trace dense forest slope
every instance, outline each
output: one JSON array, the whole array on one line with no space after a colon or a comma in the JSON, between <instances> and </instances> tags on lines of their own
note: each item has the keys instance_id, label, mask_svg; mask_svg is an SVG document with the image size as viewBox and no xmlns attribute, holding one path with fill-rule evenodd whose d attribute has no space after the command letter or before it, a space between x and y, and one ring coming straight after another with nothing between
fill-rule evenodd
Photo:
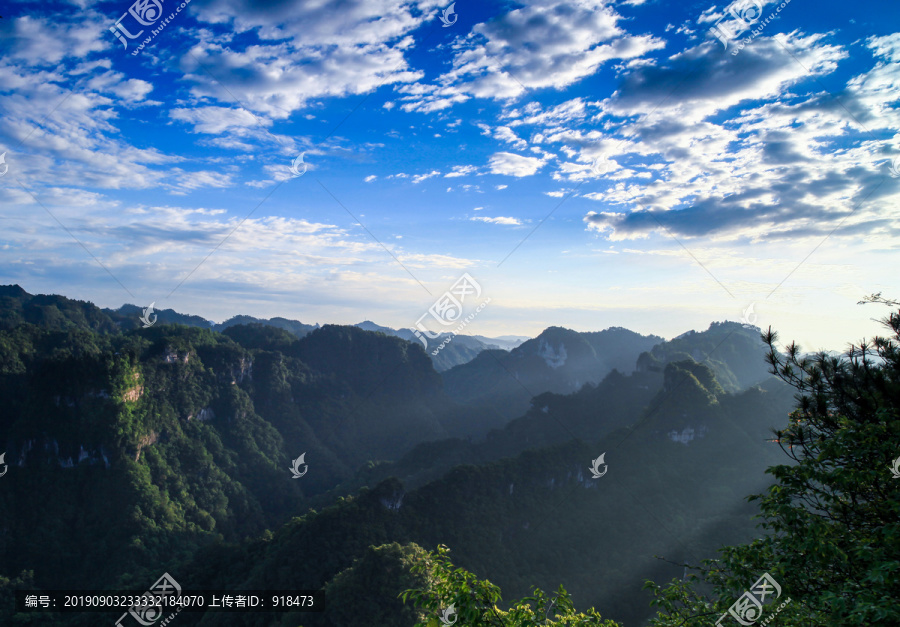
<instances>
[{"instance_id":1,"label":"dense forest slope","mask_svg":"<svg viewBox=\"0 0 900 627\"><path fill-rule=\"evenodd\" d=\"M302 510L305 500L349 478L367 459L398 456L417 443L446 435L441 423L447 404L440 391L441 381L421 349L404 341L347 327L324 327L302 339L270 327L232 327L223 334L192 327L161 325L120 335L101 335L79 328L53 332L27 323L0 333L0 394L4 408L0 429L0 448L13 468L0 488L0 507L17 514L0 520L0 564L12 571L35 568L41 585L105 585L138 568L192 552L199 543L218 537L235 540L261 531ZM315 469L302 481L290 481L291 460L305 453L305 462Z\"/></svg>"},{"instance_id":2,"label":"dense forest slope","mask_svg":"<svg viewBox=\"0 0 900 627\"><path fill-rule=\"evenodd\" d=\"M766 441L766 408L774 400L758 389L726 401L721 407L708 409L712 427L706 436L686 444L665 437L648 441L623 429L591 444L576 441L529 451L487 464L456 466L438 479L410 491L397 479L388 479L318 513L310 513L289 523L270 538L210 553L183 572L204 584L229 587L317 588L327 584L375 545L412 542L427 548L443 543L453 547L456 563L498 584L511 597L525 596L534 585L548 589L562 583L583 606L592 605L628 625L638 624L649 615L648 596L640 589L643 578L681 576L681 571L653 558L661 554L673 561L707 559L722 544L745 541L754 535L750 517L755 510L742 497L767 485L763 470L780 459L780 449ZM600 479L591 478L590 461L605 451L609 471ZM225 616L207 615L201 625L229 625ZM311 617L301 619L305 625L330 624ZM209 570L207 562L211 553L218 562ZM261 616L258 622L245 624L267 625L269 618ZM788 398L779 398L774 405L790 405ZM295 617L281 624L299 624L301 617Z\"/></svg>"},{"instance_id":3,"label":"dense forest slope","mask_svg":"<svg viewBox=\"0 0 900 627\"><path fill-rule=\"evenodd\" d=\"M10 467L0 486L0 596L13 579L38 588L145 588L167 570L187 587L326 588L333 609L320 616L179 615L182 624L315 625L363 624L340 610L380 563L386 568L378 584L391 591L410 579L409 565L425 546L450 545L459 564L501 585L506 593L522 597L533 584L550 589L563 582L582 605L592 604L633 626L650 615L641 578L672 571L653 554L676 560L711 556L719 545L751 537L753 508L742 497L768 485L762 471L777 457L767 431L781 424L792 403L788 387L767 379L756 386L758 370L737 365L758 358L752 331L728 322L679 340L675 347L618 328L592 335L555 328L505 354L530 386L519 398L525 409L511 420L487 416L492 404L509 404L511 387L489 371L482 376L495 382L472 393L481 407L463 404L443 391L449 376L459 398L463 374L439 374L419 344L361 328L327 325L303 335L260 323L229 325L221 331L172 323L127 330L95 306L57 296L30 296L15 286L0 289L0 447ZM413 615L390 600L382 609L395 625L412 625ZM94 625L95 615L67 615L53 625ZM592 479L590 463L603 453L609 472ZM305 473L295 480L289 468L302 453Z\"/></svg>"}]
</instances>

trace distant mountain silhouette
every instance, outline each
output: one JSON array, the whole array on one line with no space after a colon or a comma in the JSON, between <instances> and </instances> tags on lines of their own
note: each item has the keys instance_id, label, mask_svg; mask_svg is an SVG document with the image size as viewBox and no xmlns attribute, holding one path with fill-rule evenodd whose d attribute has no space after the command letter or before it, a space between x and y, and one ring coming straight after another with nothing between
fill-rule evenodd
<instances>
[{"instance_id":1,"label":"distant mountain silhouette","mask_svg":"<svg viewBox=\"0 0 900 627\"><path fill-rule=\"evenodd\" d=\"M507 352L499 350L483 351L472 361L442 373L447 394L456 401L475 407L488 408L504 422L522 414L529 408L532 397L548 392L563 394L575 392L586 384L596 384L614 369L626 374L634 370L638 356L663 341L662 337L641 335L617 326L600 332L582 333L559 327L550 327L536 337Z\"/></svg>"},{"instance_id":2,"label":"distant mountain silhouette","mask_svg":"<svg viewBox=\"0 0 900 627\"><path fill-rule=\"evenodd\" d=\"M144 326L141 319L146 308L127 303L117 309L101 309L90 303L55 295L31 295L18 285L0 286L0 328L10 328L22 322L28 322L47 328L61 330L78 326L105 333L138 329ZM517 336L507 336L495 339L478 336L456 335L446 333L435 339L428 339L427 353L439 372L472 360L485 348L513 348L528 338ZM219 324L199 316L180 313L172 309L155 309L149 314L155 325L177 324L221 331L242 324L262 324L286 330L300 338L319 328L319 324L308 324L280 317L264 319L246 315L237 315ZM410 329L394 329L366 321L355 326L368 331L379 332L422 345ZM434 349L450 336L452 341L434 355Z\"/></svg>"},{"instance_id":3,"label":"distant mountain silhouette","mask_svg":"<svg viewBox=\"0 0 900 627\"><path fill-rule=\"evenodd\" d=\"M427 345L426 352L431 356L437 370L441 372L474 359L481 351L492 348L496 349L509 350L519 345L528 338L524 336L504 336L500 338L490 338L483 336L454 335L450 333L444 333L433 339L426 337ZM370 321L365 321L354 325L368 331L379 332L398 337L422 345L421 341L416 337L411 329L394 329L378 325ZM433 354L437 347L448 338L453 338L437 354Z\"/></svg>"}]
</instances>

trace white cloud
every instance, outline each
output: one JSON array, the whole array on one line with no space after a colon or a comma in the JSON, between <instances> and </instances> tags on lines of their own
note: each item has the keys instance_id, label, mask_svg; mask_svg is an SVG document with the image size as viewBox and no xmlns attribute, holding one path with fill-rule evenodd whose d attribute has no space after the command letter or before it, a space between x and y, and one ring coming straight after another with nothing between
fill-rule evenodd
<instances>
[{"instance_id":1,"label":"white cloud","mask_svg":"<svg viewBox=\"0 0 900 627\"><path fill-rule=\"evenodd\" d=\"M42 203L126 285L154 285L167 292L196 267L189 281L191 288L254 290L264 284L268 293L293 292L312 286L328 285L333 294L339 283L355 273L403 272L378 243L371 241L366 234L325 223L277 216L246 218L217 209L168 206L122 206L76 190L61 189L42 191ZM23 197L14 207L5 203L9 220L3 236L8 246L0 249L0 262L7 268L14 259L17 272L67 274L73 272L107 281L108 277L65 231L58 228L34 228L43 224L56 225L30 198ZM471 266L473 260L439 254L425 254L403 250L399 243L391 245L393 253L408 267L445 270ZM216 251L197 267L208 252ZM25 260L31 269L21 265Z\"/></svg>"},{"instance_id":2,"label":"white cloud","mask_svg":"<svg viewBox=\"0 0 900 627\"><path fill-rule=\"evenodd\" d=\"M142 102L153 89L152 83L138 79L128 79L120 72L107 71L102 73L93 72L92 78L87 81L86 86L90 89L98 92L111 94L115 96L119 105L125 106Z\"/></svg>"},{"instance_id":3,"label":"white cloud","mask_svg":"<svg viewBox=\"0 0 900 627\"><path fill-rule=\"evenodd\" d=\"M294 111L306 108L315 99L368 93L383 84L415 81L421 78L422 72L407 70L403 49L385 44L375 44L326 50L306 49L295 50L289 43L255 46L238 51L210 42L200 42L181 60L187 79L193 82L192 95L197 99L222 99L232 104L234 96L253 110L275 118L286 118Z\"/></svg>"},{"instance_id":4,"label":"white cloud","mask_svg":"<svg viewBox=\"0 0 900 627\"><path fill-rule=\"evenodd\" d=\"M260 3L253 0L222 0L213 4L193 5L198 19L214 24L223 24L239 33L255 30L263 40L290 39L295 46L340 46L345 47L362 46L403 39L401 45L405 48L412 44L403 38L427 20L432 19L431 11L441 4L435 0L425 0L398 2L391 0L345 0L338 10L328 2L288 3Z\"/></svg>"},{"instance_id":5,"label":"white cloud","mask_svg":"<svg viewBox=\"0 0 900 627\"><path fill-rule=\"evenodd\" d=\"M415 82L423 76L422 72L409 70L404 54L414 43L410 34L431 17L427 13L438 5L434 0L422 0L399 3L389 0L345 0L338 11L329 3L261 4L246 0L223 0L214 4L194 5L193 12L200 21L225 26L237 33L253 32L263 42L240 49L226 42L215 41L211 36L204 36L181 61L187 78L194 82L194 98L227 101L231 106L234 97L252 110L276 118L284 118L294 111L308 107L317 99L369 93L381 85ZM389 111L394 104L385 102L383 107Z\"/></svg>"},{"instance_id":6,"label":"white cloud","mask_svg":"<svg viewBox=\"0 0 900 627\"><path fill-rule=\"evenodd\" d=\"M608 113L622 116L651 115L658 117L677 117L681 124L695 123L740 103L775 97L785 92L787 88L814 75L829 73L847 56L846 51L837 46L827 44L823 35L804 36L795 34L790 37L790 52L771 38L759 37L737 56L733 56L711 42L707 42L670 57L666 66L640 68L626 76L614 96L603 102L603 109Z\"/></svg>"},{"instance_id":7,"label":"white cloud","mask_svg":"<svg viewBox=\"0 0 900 627\"><path fill-rule=\"evenodd\" d=\"M477 216L469 218L470 221L479 221L487 223L510 226L520 226L523 224L519 219L511 217L496 217Z\"/></svg>"},{"instance_id":8,"label":"white cloud","mask_svg":"<svg viewBox=\"0 0 900 627\"><path fill-rule=\"evenodd\" d=\"M211 134L233 133L244 135L246 131L258 129L262 126L269 126L270 122L265 121L246 110L235 108L211 106L204 107L182 108L175 108L169 112L172 119L187 123L192 124L195 132Z\"/></svg>"},{"instance_id":9,"label":"white cloud","mask_svg":"<svg viewBox=\"0 0 900 627\"><path fill-rule=\"evenodd\" d=\"M478 169L473 165L465 165L461 166L453 166L452 171L444 175L446 179L449 178L460 177L475 173Z\"/></svg>"},{"instance_id":10,"label":"white cloud","mask_svg":"<svg viewBox=\"0 0 900 627\"><path fill-rule=\"evenodd\" d=\"M544 165L545 161L541 159L533 157L527 157L506 152L498 152L491 156L490 163L491 173L520 177L530 176L535 174Z\"/></svg>"},{"instance_id":11,"label":"white cloud","mask_svg":"<svg viewBox=\"0 0 900 627\"><path fill-rule=\"evenodd\" d=\"M517 126L525 124L532 125L543 125L553 127L563 124L572 123L586 118L589 114L589 108L595 111L598 110L598 103L585 102L580 96L545 110L539 102L531 102L521 109L513 108L504 113L503 118L510 119L509 126ZM534 137L533 142L540 143L543 139L543 135L539 134Z\"/></svg>"},{"instance_id":12,"label":"white cloud","mask_svg":"<svg viewBox=\"0 0 900 627\"><path fill-rule=\"evenodd\" d=\"M80 13L77 20L60 16L52 21L48 19L26 15L15 17L9 15L3 19L12 22L11 32L6 39L10 42L9 55L13 60L23 61L31 67L55 66L64 60L74 58L81 59L92 53L111 48L110 42L101 36L113 20L94 11Z\"/></svg>"},{"instance_id":13,"label":"white cloud","mask_svg":"<svg viewBox=\"0 0 900 627\"><path fill-rule=\"evenodd\" d=\"M470 35L456 45L453 68L427 89L400 88L405 110L426 112L440 110L473 97L505 100L520 96L525 90L545 88L563 89L594 73L606 62L612 59L628 59L642 56L664 46L664 41L648 35L631 35L617 25L622 18L603 0L582 0L576 4L559 0L522 0L524 5L497 18L474 26Z\"/></svg>"},{"instance_id":14,"label":"white cloud","mask_svg":"<svg viewBox=\"0 0 900 627\"><path fill-rule=\"evenodd\" d=\"M66 88L57 84L66 82L57 73L4 64L0 69L0 81L11 93L0 95L4 115L0 124L0 144L13 147L7 154L7 162L14 165L16 176L35 185L43 184L112 189L165 186L167 173L154 167L179 162L179 157L165 154L154 148L137 148L128 144L113 123L135 100L120 102L104 94L130 93L134 99L148 92L143 82L126 80L123 75L113 72L103 72L92 90L87 83L98 78L78 74Z\"/></svg>"},{"instance_id":15,"label":"white cloud","mask_svg":"<svg viewBox=\"0 0 900 627\"><path fill-rule=\"evenodd\" d=\"M171 171L171 175L175 177L174 187L178 193L183 193L203 188L227 188L233 185L233 175L215 171L185 171L180 168L175 168Z\"/></svg>"},{"instance_id":16,"label":"white cloud","mask_svg":"<svg viewBox=\"0 0 900 627\"><path fill-rule=\"evenodd\" d=\"M431 171L431 172L423 174L413 176L412 179L413 184L417 184L423 181L436 176L440 175L440 172L436 170Z\"/></svg>"},{"instance_id":17,"label":"white cloud","mask_svg":"<svg viewBox=\"0 0 900 627\"><path fill-rule=\"evenodd\" d=\"M521 150L525 149L528 145L527 142L515 135L511 128L507 126L500 126L495 129L494 133L494 137L499 140L512 144L514 148Z\"/></svg>"}]
</instances>

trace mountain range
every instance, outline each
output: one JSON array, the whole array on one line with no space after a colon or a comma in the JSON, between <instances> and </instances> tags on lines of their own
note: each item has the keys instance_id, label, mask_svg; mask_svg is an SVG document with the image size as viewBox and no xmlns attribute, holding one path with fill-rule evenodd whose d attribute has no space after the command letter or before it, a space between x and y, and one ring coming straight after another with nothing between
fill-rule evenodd
<instances>
[{"instance_id":1,"label":"mountain range","mask_svg":"<svg viewBox=\"0 0 900 627\"><path fill-rule=\"evenodd\" d=\"M325 325L305 332L243 318L218 330L202 324L167 323L161 312L155 325L145 329L134 317L59 296L31 296L17 286L0 287L0 452L5 452L10 471L0 481L0 601L15 588L144 589L166 571L190 588L325 589L331 609L320 615L239 615L241 625L373 625L364 610L349 615L340 598L395 614L385 625L413 625L411 616L392 605L420 548L448 544L458 564L500 585L506 594L525 596L533 584L550 589L563 582L580 606L593 605L628 625L638 625L650 615L641 578L681 576L653 553L674 561L710 557L720 545L753 538L752 508L743 497L769 483L763 472L781 452L766 440L770 429L783 422L792 405L792 390L768 375L758 330L727 322L668 341L618 328L585 334L554 326L515 347L482 349L471 360L440 372L420 344L372 327ZM237 625L232 614L182 614L184 625ZM94 625L95 615L66 614L47 624ZM591 477L591 462L603 454L610 471L598 480ZM294 480L290 469L301 454L309 472ZM16 619L1 602L0 625Z\"/></svg>"},{"instance_id":2,"label":"mountain range","mask_svg":"<svg viewBox=\"0 0 900 627\"><path fill-rule=\"evenodd\" d=\"M508 350L519 345L529 338L522 336L506 336L499 338L489 338L482 336L453 335L449 333L442 333L433 338L424 338L427 343L426 352L431 356L436 370L442 371L470 360L483 350L490 348L498 348ZM162 324L180 324L222 331L233 326L251 324L262 324L283 329L301 338L319 328L319 323L311 325L281 317L263 319L245 315L237 315L221 323L215 323L198 316L182 314L170 309L154 310L157 321ZM107 309L101 310L107 315L121 328L127 330L142 326L139 320L145 310L134 305L124 305L117 310ZM364 330L382 333L409 341L418 341L411 329L402 329L398 330L378 325L369 320L353 325ZM435 353L433 349L452 336L454 341Z\"/></svg>"}]
</instances>

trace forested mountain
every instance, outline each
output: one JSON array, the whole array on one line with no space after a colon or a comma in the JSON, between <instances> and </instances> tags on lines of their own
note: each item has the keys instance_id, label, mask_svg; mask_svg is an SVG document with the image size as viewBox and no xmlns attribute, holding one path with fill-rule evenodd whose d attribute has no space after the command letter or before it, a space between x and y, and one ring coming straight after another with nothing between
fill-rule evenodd
<instances>
[{"instance_id":1,"label":"forested mountain","mask_svg":"<svg viewBox=\"0 0 900 627\"><path fill-rule=\"evenodd\" d=\"M537 337L508 352L484 350L475 360L442 373L448 396L482 413L500 417L503 422L527 412L532 398L545 393L572 394L587 384L595 385L614 369L625 376L636 369L641 372L662 372L669 362L689 360L702 361L711 367L720 383L727 391L739 391L768 378L758 331L735 323L713 323L706 331L689 333L668 343L656 336L643 336L623 328L612 328L592 333L581 333L557 327L548 328Z\"/></svg>"},{"instance_id":2,"label":"forested mountain","mask_svg":"<svg viewBox=\"0 0 900 627\"><path fill-rule=\"evenodd\" d=\"M0 328L11 328L24 322L58 330L79 326L103 333L134 330L144 326L141 319L145 309L131 304L126 304L117 309L101 309L92 304L55 295L31 295L18 285L0 286ZM496 339L443 333L433 339L428 339L428 354L439 372L470 361L486 348L511 348L520 344L525 338L509 337ZM321 326L317 323L312 325L280 317L264 319L246 315L237 315L221 323L215 323L199 316L179 313L171 309L154 309L148 313L153 324L177 324L221 331L239 325L260 324L285 330L298 337L303 337ZM367 321L354 325L364 330L379 332L421 345L410 329L396 330ZM451 336L453 340L438 351L434 349Z\"/></svg>"},{"instance_id":3,"label":"forested mountain","mask_svg":"<svg viewBox=\"0 0 900 627\"><path fill-rule=\"evenodd\" d=\"M702 332L690 331L666 342L657 344L646 354L642 354L638 360L637 368L643 370L658 370L670 362L691 359L704 362L712 369L718 382L727 391L739 391L771 377L765 362L765 348L760 342L758 329L735 323L712 323L708 330Z\"/></svg>"},{"instance_id":4,"label":"forested mountain","mask_svg":"<svg viewBox=\"0 0 900 627\"><path fill-rule=\"evenodd\" d=\"M428 345L427 353L432 359L435 369L439 372L470 361L481 351L487 348L497 348L518 345L522 341L496 340L489 338L460 335L452 336L454 340L436 353L434 349L452 335L446 332L433 339L426 338ZM159 324L182 324L221 331L237 325L258 324L284 329L298 337L302 337L321 327L318 323L311 325L281 317L263 319L245 315L238 315L218 324L198 316L181 314L171 309L155 310ZM126 330L142 327L140 320L143 309L133 305L124 305L116 310L107 309L101 310L114 320L118 326ZM390 336L398 337L410 342L421 343L409 328L397 330L366 321L353 326L369 331L380 332Z\"/></svg>"},{"instance_id":5,"label":"forested mountain","mask_svg":"<svg viewBox=\"0 0 900 627\"><path fill-rule=\"evenodd\" d=\"M210 325L214 330L223 331L228 328L239 325L261 324L276 327L287 331L298 337L302 337L312 332L321 326L317 323L313 325L304 324L295 320L290 320L280 317L276 317L268 319L259 319L251 316L243 315L239 315L231 318L222 323Z\"/></svg>"},{"instance_id":6,"label":"forested mountain","mask_svg":"<svg viewBox=\"0 0 900 627\"><path fill-rule=\"evenodd\" d=\"M301 339L273 327L232 327L223 334L198 328L162 325L118 335L101 335L79 328L54 332L27 323L0 334L0 397L4 402L0 445L13 469L0 487L1 511L17 513L0 521L0 563L12 571L34 567L42 585L67 584L102 585L137 575L166 556L184 556L211 538L236 539L259 532L302 510L305 500L345 480L367 459L397 456L418 442L444 436L441 420L446 404L440 393L441 381L422 350L409 343L349 327L325 327ZM290 481L291 460L301 455L317 471L300 481Z\"/></svg>"},{"instance_id":7,"label":"forested mountain","mask_svg":"<svg viewBox=\"0 0 900 627\"><path fill-rule=\"evenodd\" d=\"M194 563L183 568L187 578L211 587L297 589L328 587L331 593L357 559L371 559L371 547L394 542L433 546L441 542L453 547L456 563L493 581L512 597L526 595L533 584L547 588L561 582L583 604L600 608L605 615L634 625L649 616L648 595L640 590L642 579L651 575L663 578L680 575L680 570L654 560L653 553L673 560L710 558L719 545L752 538L751 508L742 495L765 487L764 468L779 459L780 451L764 439L778 409L767 421L765 406L788 407L789 394L772 400L766 392L754 389L734 398L723 396L722 407L709 406L710 432L688 444L668 438L647 441L640 432L628 438L628 429L620 429L592 444L575 441L528 451L494 462L456 466L439 478L411 491L398 479L387 479L320 512L311 512L281 528L273 537L202 553ZM330 615L285 617L282 625L362 624L368 613L340 623ZM605 450L609 471L602 479L591 479L590 460ZM198 622L203 625L233 625L227 615L208 614ZM272 616L244 619L244 625L269 625ZM357 583L357 592L382 582L383 578ZM413 625L398 620L383 624Z\"/></svg>"},{"instance_id":8,"label":"forested mountain","mask_svg":"<svg viewBox=\"0 0 900 627\"><path fill-rule=\"evenodd\" d=\"M750 330L728 323L679 341L676 347L620 329L585 334L554 327L509 352L493 349L473 360L471 386L491 377L496 390L482 384L473 396L483 407L461 405L444 391L450 380L458 398L464 386L462 368L439 374L420 344L354 327L326 325L298 338L296 334L269 324L234 324L221 331L172 323L124 330L98 308L57 296L33 297L4 287L0 311L0 447L10 467L0 489L0 597L16 585L41 588L144 588L166 570L188 587L326 588L332 609L321 615L270 616L184 613L177 619L185 625L375 625L347 612L346 600L383 565L377 590L400 591L423 548L450 545L459 564L501 585L506 595L523 596L533 584L552 589L562 582L581 606L596 605L607 615L635 626L650 616L641 578L675 572L652 553L675 560L708 557L722 544L751 538L753 509L742 497L767 485L763 471L781 452L767 440L768 430L781 424L792 403L790 388L771 379L747 389L757 372L734 364L759 356ZM390 625L411 625L416 615L391 599L378 606ZM523 392L515 397L494 370L477 371L504 355L513 371L504 375ZM511 420L485 413L512 400L524 403L525 410ZM50 625L93 625L97 615L66 615ZM609 471L592 479L591 463L603 453ZM302 456L303 477L292 477L292 461Z\"/></svg>"},{"instance_id":9,"label":"forested mountain","mask_svg":"<svg viewBox=\"0 0 900 627\"><path fill-rule=\"evenodd\" d=\"M100 333L116 333L119 327L102 310L90 303L72 300L62 296L52 295L30 295L18 285L0 285L0 329L11 330L27 322L49 330L62 330L70 328L81 328Z\"/></svg>"},{"instance_id":10,"label":"forested mountain","mask_svg":"<svg viewBox=\"0 0 900 627\"><path fill-rule=\"evenodd\" d=\"M639 355L663 339L656 337L645 337L624 329L609 329L599 334L584 334L552 326L539 335L508 352L497 350L484 351L471 361L443 373L446 392L455 400L471 407L476 412L490 416L489 426L498 426L527 411L532 397L547 392L566 394L574 392L586 384L598 382L616 367L623 372L631 372Z\"/></svg>"}]
</instances>

